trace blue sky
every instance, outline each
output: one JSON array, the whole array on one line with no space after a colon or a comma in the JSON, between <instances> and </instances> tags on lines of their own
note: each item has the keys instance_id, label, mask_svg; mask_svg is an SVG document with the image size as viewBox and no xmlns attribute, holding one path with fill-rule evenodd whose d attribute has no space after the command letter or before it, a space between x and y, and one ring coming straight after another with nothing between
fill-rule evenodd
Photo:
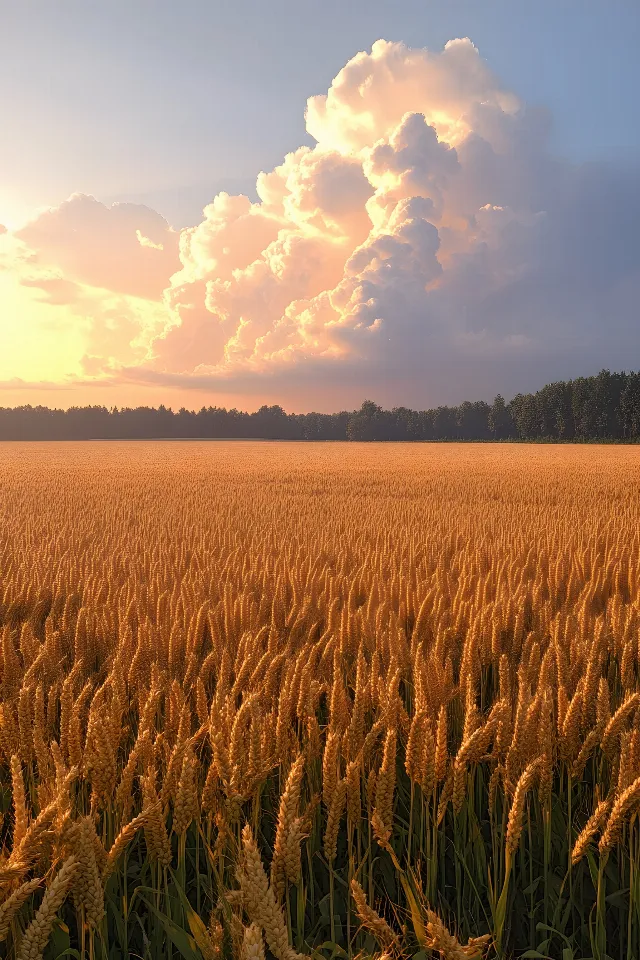
<instances>
[{"instance_id":1,"label":"blue sky","mask_svg":"<svg viewBox=\"0 0 640 960\"><path fill-rule=\"evenodd\" d=\"M553 118L552 150L571 159L625 162L640 153L640 125L637 119L636 92L640 87L640 4L635 0L366 0L272 0L179 0L58 0L1 2L0 60L2 152L0 156L0 222L17 221L34 207L58 203L74 191L88 192L105 201L133 200L154 206L177 227L197 222L200 210L218 189L250 189L258 170L271 168L289 151L310 140L303 129L306 97L323 91L350 57L381 37L436 50L452 37L469 36L504 83L527 102L547 106Z\"/></svg>"}]
</instances>

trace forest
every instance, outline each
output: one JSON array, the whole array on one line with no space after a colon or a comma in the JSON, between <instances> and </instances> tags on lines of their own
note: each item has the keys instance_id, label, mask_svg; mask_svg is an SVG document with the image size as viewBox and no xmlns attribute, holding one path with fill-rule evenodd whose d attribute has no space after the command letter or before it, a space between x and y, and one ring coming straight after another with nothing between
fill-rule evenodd
<instances>
[{"instance_id":1,"label":"forest","mask_svg":"<svg viewBox=\"0 0 640 960\"><path fill-rule=\"evenodd\" d=\"M312 412L304 414L286 413L280 405L264 406L252 413L212 406L193 411L182 408L176 411L164 406L128 408L98 406L72 407L67 410L28 405L0 409L0 440L175 439L256 439L308 441L460 441L637 442L640 438L640 372L612 373L604 369L598 375L548 384L535 393L517 394L509 403L499 394L492 403L464 401L460 405L417 411L402 406L387 410L367 399L358 410L328 414Z\"/></svg>"}]
</instances>

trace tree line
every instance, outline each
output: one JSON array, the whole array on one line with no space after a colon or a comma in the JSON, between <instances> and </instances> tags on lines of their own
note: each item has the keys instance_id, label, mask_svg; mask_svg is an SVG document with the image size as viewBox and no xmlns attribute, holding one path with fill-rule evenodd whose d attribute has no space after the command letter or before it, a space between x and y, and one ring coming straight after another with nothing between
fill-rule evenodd
<instances>
[{"instance_id":1,"label":"tree line","mask_svg":"<svg viewBox=\"0 0 640 960\"><path fill-rule=\"evenodd\" d=\"M398 406L388 411L368 399L358 410L333 413L287 414L279 405L264 406L252 413L210 406L196 411L164 407L110 408L102 406L72 407L66 410L30 405L0 409L0 440L159 439L204 439L211 438L293 440L416 441L460 440L465 441L514 440L569 442L596 441L632 442L640 440L640 372L614 373L603 370L596 376L552 383L533 393L516 395L508 404L500 394L491 404L481 401L420 411Z\"/></svg>"}]
</instances>

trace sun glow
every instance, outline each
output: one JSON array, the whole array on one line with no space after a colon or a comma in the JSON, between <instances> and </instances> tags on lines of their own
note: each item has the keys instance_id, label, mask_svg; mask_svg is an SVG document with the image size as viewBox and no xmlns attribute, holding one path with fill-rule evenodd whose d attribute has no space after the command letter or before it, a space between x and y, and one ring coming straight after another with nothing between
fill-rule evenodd
<instances>
[{"instance_id":1,"label":"sun glow","mask_svg":"<svg viewBox=\"0 0 640 960\"><path fill-rule=\"evenodd\" d=\"M71 374L80 373L80 360L83 350L83 337L74 319L63 306L53 306L40 299L32 289L22 286L17 277L6 271L0 273L0 303L2 307L0 314L0 381L11 380L18 378L29 381L40 380L57 380Z\"/></svg>"}]
</instances>

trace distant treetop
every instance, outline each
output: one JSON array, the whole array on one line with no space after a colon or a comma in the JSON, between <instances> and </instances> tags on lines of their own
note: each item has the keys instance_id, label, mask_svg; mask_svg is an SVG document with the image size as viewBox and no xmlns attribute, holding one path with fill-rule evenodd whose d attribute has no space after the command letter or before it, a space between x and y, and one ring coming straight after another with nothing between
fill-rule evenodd
<instances>
[{"instance_id":1,"label":"distant treetop","mask_svg":"<svg viewBox=\"0 0 640 960\"><path fill-rule=\"evenodd\" d=\"M491 403L466 401L457 406L415 411L402 406L387 410L367 399L358 410L333 413L287 414L280 405L264 406L254 413L209 406L194 412L181 407L176 413L168 407L107 408L103 406L73 407L63 410L31 405L0 409L0 440L173 439L257 439L280 440L422 441L454 440L463 441L513 440L594 441L634 442L640 439L640 372L612 373L604 369L596 376L552 383L533 393L516 395L508 404L500 394Z\"/></svg>"}]
</instances>

